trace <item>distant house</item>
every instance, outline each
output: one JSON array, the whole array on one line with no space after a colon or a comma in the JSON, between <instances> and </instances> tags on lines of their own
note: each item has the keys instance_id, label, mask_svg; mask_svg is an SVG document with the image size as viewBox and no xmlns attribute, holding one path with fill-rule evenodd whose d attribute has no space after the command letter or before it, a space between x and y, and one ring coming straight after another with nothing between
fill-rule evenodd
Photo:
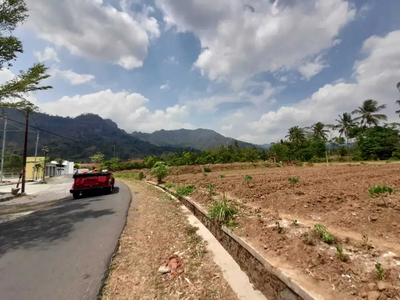
<instances>
[{"instance_id":1,"label":"distant house","mask_svg":"<svg viewBox=\"0 0 400 300\"><path fill-rule=\"evenodd\" d=\"M43 169L44 157L27 157L26 174L26 180L38 180L43 178ZM46 177L51 177L55 176L73 174L74 172L74 162L65 161L61 164L58 164L56 161L46 162L46 168L45 173Z\"/></svg>"}]
</instances>

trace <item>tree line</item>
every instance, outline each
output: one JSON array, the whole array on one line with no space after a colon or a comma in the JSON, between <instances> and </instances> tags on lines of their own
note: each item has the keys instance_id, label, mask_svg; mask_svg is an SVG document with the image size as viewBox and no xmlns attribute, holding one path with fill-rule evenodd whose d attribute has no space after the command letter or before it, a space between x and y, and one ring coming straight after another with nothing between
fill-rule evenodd
<instances>
[{"instance_id":1,"label":"tree line","mask_svg":"<svg viewBox=\"0 0 400 300\"><path fill-rule=\"evenodd\" d=\"M380 104L375 100L370 99L365 101L351 112L345 112L336 119L336 124L325 124L319 122L304 128L297 126L289 128L286 138L271 144L268 150L255 147L250 147L242 149L236 144L199 152L185 151L164 153L159 156L148 156L141 162L130 162L124 163L118 158L107 161L103 160L104 156L100 154L93 157L95 162L105 168L114 170L129 169L152 168L157 161L163 161L170 165L176 166L241 162L253 162L270 160L276 162L324 162L327 158L331 161L390 160L400 159L400 135L399 131L400 123L380 123L387 120L387 116L381 112L387 108L386 104ZM400 92L400 81L396 87ZM395 102L400 105L400 99ZM400 115L400 110L395 112Z\"/></svg>"}]
</instances>

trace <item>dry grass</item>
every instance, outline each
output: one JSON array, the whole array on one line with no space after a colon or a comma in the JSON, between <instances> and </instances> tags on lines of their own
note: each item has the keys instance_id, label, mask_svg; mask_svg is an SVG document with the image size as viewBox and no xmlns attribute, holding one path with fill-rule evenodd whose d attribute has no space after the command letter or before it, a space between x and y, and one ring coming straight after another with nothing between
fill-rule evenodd
<instances>
[{"instance_id":1,"label":"dry grass","mask_svg":"<svg viewBox=\"0 0 400 300\"><path fill-rule=\"evenodd\" d=\"M102 300L118 299L237 299L237 297L223 278L221 272L212 259L211 254L207 252L205 243L200 236L196 233L197 229L190 226L180 207L180 204L170 199L163 193L138 181L128 180L126 182L132 191L133 197L133 203L130 209L126 228L120 239L120 247L112 263L110 274L103 292ZM179 275L161 275L157 269L173 254L179 254L184 260L184 272Z\"/></svg>"}]
</instances>

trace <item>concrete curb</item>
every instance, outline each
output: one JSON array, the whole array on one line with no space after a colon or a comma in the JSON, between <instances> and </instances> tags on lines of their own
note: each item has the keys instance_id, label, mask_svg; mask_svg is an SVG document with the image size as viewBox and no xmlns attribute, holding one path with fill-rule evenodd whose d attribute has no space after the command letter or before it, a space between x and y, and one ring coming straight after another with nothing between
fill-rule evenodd
<instances>
[{"instance_id":1,"label":"concrete curb","mask_svg":"<svg viewBox=\"0 0 400 300\"><path fill-rule=\"evenodd\" d=\"M0 203L5 202L12 200L16 198L22 197L24 195L19 194L17 195L11 195L4 198L0 199Z\"/></svg>"},{"instance_id":2,"label":"concrete curb","mask_svg":"<svg viewBox=\"0 0 400 300\"><path fill-rule=\"evenodd\" d=\"M301 286L289 275L280 269L276 267L242 239L225 226L219 226L210 219L206 211L188 197L179 197L173 192L168 189L153 182L147 181L148 184L160 188L169 194L180 200L200 221L217 239L220 243L230 254L248 276L254 287L262 292L268 299L289 300L319 300L324 299L322 296L313 294L312 292L306 290Z\"/></svg>"}]
</instances>

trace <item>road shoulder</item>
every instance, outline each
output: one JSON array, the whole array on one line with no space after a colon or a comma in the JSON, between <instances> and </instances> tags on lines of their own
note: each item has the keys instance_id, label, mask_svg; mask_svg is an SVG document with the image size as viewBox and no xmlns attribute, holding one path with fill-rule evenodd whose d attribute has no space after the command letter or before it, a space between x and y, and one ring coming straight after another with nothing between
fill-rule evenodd
<instances>
[{"instance_id":1,"label":"road shoulder","mask_svg":"<svg viewBox=\"0 0 400 300\"><path fill-rule=\"evenodd\" d=\"M111 264L109 277L104 288L102 296L102 300L115 299L238 299L223 277L221 270L214 262L211 254L207 252L206 244L196 232L196 228L190 225L179 204L160 191L159 191L139 181L124 181L138 200L138 205L130 208L126 226L120 240L120 246ZM158 272L159 267L173 254L177 254L184 259L183 273L176 275L163 275Z\"/></svg>"}]
</instances>

